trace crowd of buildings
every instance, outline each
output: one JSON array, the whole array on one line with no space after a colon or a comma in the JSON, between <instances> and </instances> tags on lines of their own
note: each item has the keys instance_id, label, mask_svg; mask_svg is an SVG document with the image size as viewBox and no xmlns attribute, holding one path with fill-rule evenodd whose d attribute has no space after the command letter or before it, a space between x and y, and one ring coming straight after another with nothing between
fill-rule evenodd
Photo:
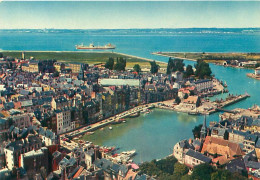
<instances>
[{"instance_id":1,"label":"crowd of buildings","mask_svg":"<svg viewBox=\"0 0 260 180\"><path fill-rule=\"evenodd\" d=\"M102 178L109 179L149 179L148 176L138 174L138 166L134 164L118 164L108 157L113 155L106 150L92 144L80 145L71 151L65 148L60 142L60 135L74 130L80 127L94 123L127 110L138 105L168 100L176 98L182 91L181 87L188 83L189 91L188 95L212 89L213 87L211 80L195 81L194 79L184 80L183 73L177 72L167 75L163 73L151 74L150 72L136 73L129 70L121 72L109 70L99 65L95 66L91 66L81 63L64 63L51 60L38 61L31 58L26 60L24 52L21 59L15 59L11 57L7 57L1 58L0 65L0 136L1 140L0 155L0 179L9 178L13 178L24 179L28 178L41 179L72 179L79 178L98 179Z\"/></svg>"},{"instance_id":2,"label":"crowd of buildings","mask_svg":"<svg viewBox=\"0 0 260 180\"><path fill-rule=\"evenodd\" d=\"M260 178L260 116L255 117L245 116L241 116L237 118L231 118L223 120L217 123L218 122L211 121L209 127L206 126L206 116L200 132L200 136L194 139L184 140L180 141L174 146L173 155L177 158L179 162L185 164L192 170L195 166L200 164L207 163L218 168L224 168L228 170L233 173L239 173L255 180ZM260 114L260 109L257 108L253 111L257 111L256 114Z\"/></svg>"},{"instance_id":3,"label":"crowd of buildings","mask_svg":"<svg viewBox=\"0 0 260 180\"><path fill-rule=\"evenodd\" d=\"M31 58L26 60L24 52L21 59L16 59L9 57L1 58L0 65L0 135L1 140L0 157L0 179L16 178L21 179L31 178L38 179L87 179L98 179L102 178L109 179L149 179L150 177L138 174L138 166L134 164L119 164L113 161L109 158L114 153L92 144L80 145L71 151L65 148L60 142L60 135L86 125L94 123L129 109L138 105L173 99L178 96L178 90L187 82L183 78L183 73L176 72L170 75L159 73L155 75L149 72L145 72L140 74L130 71L119 72L107 69L98 65L96 66L91 66L81 63L64 63L51 60L38 61ZM190 89L194 93L197 89L201 91L212 88L210 80L198 82L194 80L188 80L193 84Z\"/></svg>"}]
</instances>

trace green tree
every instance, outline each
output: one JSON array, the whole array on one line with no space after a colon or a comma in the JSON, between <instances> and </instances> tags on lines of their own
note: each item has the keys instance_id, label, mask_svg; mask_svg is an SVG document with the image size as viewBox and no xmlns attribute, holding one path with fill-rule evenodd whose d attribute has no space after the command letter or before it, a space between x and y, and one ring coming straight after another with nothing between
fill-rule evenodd
<instances>
[{"instance_id":1,"label":"green tree","mask_svg":"<svg viewBox=\"0 0 260 180\"><path fill-rule=\"evenodd\" d=\"M3 58L3 53L0 53L0 58Z\"/></svg>"},{"instance_id":2,"label":"green tree","mask_svg":"<svg viewBox=\"0 0 260 180\"><path fill-rule=\"evenodd\" d=\"M182 72L184 71L184 67L185 63L184 65L183 60L179 59L175 59L169 58L168 64L167 67L167 74L172 74L170 73L178 71Z\"/></svg>"},{"instance_id":3,"label":"green tree","mask_svg":"<svg viewBox=\"0 0 260 180\"><path fill-rule=\"evenodd\" d=\"M192 180L192 177L190 175L186 174L187 175L182 176L181 179L182 180Z\"/></svg>"},{"instance_id":4,"label":"green tree","mask_svg":"<svg viewBox=\"0 0 260 180\"><path fill-rule=\"evenodd\" d=\"M174 174L176 174L180 176L182 176L188 173L189 171L188 167L185 165L178 162L176 164L175 162L174 169Z\"/></svg>"},{"instance_id":5,"label":"green tree","mask_svg":"<svg viewBox=\"0 0 260 180\"><path fill-rule=\"evenodd\" d=\"M59 72L57 71L56 70L53 74L54 77L59 77Z\"/></svg>"},{"instance_id":6,"label":"green tree","mask_svg":"<svg viewBox=\"0 0 260 180\"><path fill-rule=\"evenodd\" d=\"M153 74L157 73L160 67L158 64L157 65L155 61L151 61L153 62L150 62L151 67L150 72Z\"/></svg>"},{"instance_id":7,"label":"green tree","mask_svg":"<svg viewBox=\"0 0 260 180\"><path fill-rule=\"evenodd\" d=\"M175 98L175 103L180 104L181 100L178 96Z\"/></svg>"},{"instance_id":8,"label":"green tree","mask_svg":"<svg viewBox=\"0 0 260 180\"><path fill-rule=\"evenodd\" d=\"M206 78L211 77L212 72L210 66L209 68L209 64L202 60L197 60L197 63L195 64L196 72L195 70L195 75L201 79L202 79Z\"/></svg>"},{"instance_id":9,"label":"green tree","mask_svg":"<svg viewBox=\"0 0 260 180\"><path fill-rule=\"evenodd\" d=\"M202 124L199 125L194 127L194 130L193 128L192 132L194 136L194 139L199 138L200 138L200 133L202 126Z\"/></svg>"},{"instance_id":10,"label":"green tree","mask_svg":"<svg viewBox=\"0 0 260 180\"><path fill-rule=\"evenodd\" d=\"M126 59L125 59L121 57L118 59L117 57L117 62L114 66L114 70L121 71L125 71L126 63Z\"/></svg>"},{"instance_id":11,"label":"green tree","mask_svg":"<svg viewBox=\"0 0 260 180\"><path fill-rule=\"evenodd\" d=\"M133 68L135 72L139 73L140 71L141 73L141 68L139 64L135 64Z\"/></svg>"},{"instance_id":12,"label":"green tree","mask_svg":"<svg viewBox=\"0 0 260 180\"><path fill-rule=\"evenodd\" d=\"M105 68L107 68L111 70L113 69L114 65L114 59L111 57L109 57L109 58L105 65Z\"/></svg>"},{"instance_id":13,"label":"green tree","mask_svg":"<svg viewBox=\"0 0 260 180\"><path fill-rule=\"evenodd\" d=\"M185 92L184 99L186 99L190 96L186 93Z\"/></svg>"},{"instance_id":14,"label":"green tree","mask_svg":"<svg viewBox=\"0 0 260 180\"><path fill-rule=\"evenodd\" d=\"M191 77L189 76L194 75L194 73L193 69L191 65L187 65L185 73L185 77Z\"/></svg>"},{"instance_id":15,"label":"green tree","mask_svg":"<svg viewBox=\"0 0 260 180\"><path fill-rule=\"evenodd\" d=\"M201 164L197 166L195 166L192 174L192 179L207 180L211 179L211 174L213 171L213 167L206 163L205 164Z\"/></svg>"}]
</instances>

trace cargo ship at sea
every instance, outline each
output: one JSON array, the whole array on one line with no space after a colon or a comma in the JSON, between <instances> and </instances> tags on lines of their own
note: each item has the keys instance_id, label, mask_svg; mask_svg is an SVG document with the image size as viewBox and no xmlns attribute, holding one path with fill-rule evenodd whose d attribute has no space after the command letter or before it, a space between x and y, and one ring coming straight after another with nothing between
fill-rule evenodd
<instances>
[{"instance_id":1,"label":"cargo ship at sea","mask_svg":"<svg viewBox=\"0 0 260 180\"><path fill-rule=\"evenodd\" d=\"M115 46L110 43L104 46L96 46L92 43L88 46L83 45L83 43L80 45L76 45L76 49L84 50L84 49L88 50L86 49L92 50L96 49L99 50L110 49L114 49L117 47Z\"/></svg>"}]
</instances>

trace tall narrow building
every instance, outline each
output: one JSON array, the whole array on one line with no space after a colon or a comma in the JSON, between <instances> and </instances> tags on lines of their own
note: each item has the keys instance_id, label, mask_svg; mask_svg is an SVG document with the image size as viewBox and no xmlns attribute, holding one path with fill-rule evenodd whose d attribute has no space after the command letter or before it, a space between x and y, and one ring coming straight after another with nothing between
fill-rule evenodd
<instances>
[{"instance_id":1,"label":"tall narrow building","mask_svg":"<svg viewBox=\"0 0 260 180\"><path fill-rule=\"evenodd\" d=\"M207 135L207 131L206 120L206 116L205 114L204 119L203 125L200 132L200 139L203 140L205 139Z\"/></svg>"}]
</instances>

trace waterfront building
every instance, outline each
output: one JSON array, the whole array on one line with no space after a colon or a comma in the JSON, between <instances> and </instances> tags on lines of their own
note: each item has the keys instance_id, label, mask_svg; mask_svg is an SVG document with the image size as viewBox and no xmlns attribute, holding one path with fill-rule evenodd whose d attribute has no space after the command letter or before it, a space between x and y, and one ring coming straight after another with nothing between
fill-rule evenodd
<instances>
[{"instance_id":1,"label":"waterfront building","mask_svg":"<svg viewBox=\"0 0 260 180\"><path fill-rule=\"evenodd\" d=\"M186 152L190 149L194 149L194 145L193 147L191 140L189 143L187 140L183 140L175 144L174 148L173 149L173 154L176 159L181 163L184 163L184 159Z\"/></svg>"},{"instance_id":2,"label":"waterfront building","mask_svg":"<svg viewBox=\"0 0 260 180\"><path fill-rule=\"evenodd\" d=\"M260 76L260 67L259 67L255 69L255 74L256 76Z\"/></svg>"},{"instance_id":3,"label":"waterfront building","mask_svg":"<svg viewBox=\"0 0 260 180\"><path fill-rule=\"evenodd\" d=\"M71 110L69 108L65 108L61 110L55 110L56 115L57 127L57 134L59 134L75 129L75 121L72 121L71 116Z\"/></svg>"},{"instance_id":4,"label":"waterfront building","mask_svg":"<svg viewBox=\"0 0 260 180\"><path fill-rule=\"evenodd\" d=\"M193 110L200 105L200 98L197 96L189 96L186 100L185 98L181 104L182 106L188 109Z\"/></svg>"},{"instance_id":5,"label":"waterfront building","mask_svg":"<svg viewBox=\"0 0 260 180\"><path fill-rule=\"evenodd\" d=\"M204 155L199 152L197 152L191 149L189 149L186 153L185 155L184 164L189 167L191 168L195 168L193 167L201 164L206 163L210 164L209 163L211 162L211 158L208 157Z\"/></svg>"},{"instance_id":6,"label":"waterfront building","mask_svg":"<svg viewBox=\"0 0 260 180\"><path fill-rule=\"evenodd\" d=\"M193 84L196 88L197 92L199 92L208 91L213 89L213 81L208 79L204 79L206 80L199 80L194 82Z\"/></svg>"}]
</instances>

